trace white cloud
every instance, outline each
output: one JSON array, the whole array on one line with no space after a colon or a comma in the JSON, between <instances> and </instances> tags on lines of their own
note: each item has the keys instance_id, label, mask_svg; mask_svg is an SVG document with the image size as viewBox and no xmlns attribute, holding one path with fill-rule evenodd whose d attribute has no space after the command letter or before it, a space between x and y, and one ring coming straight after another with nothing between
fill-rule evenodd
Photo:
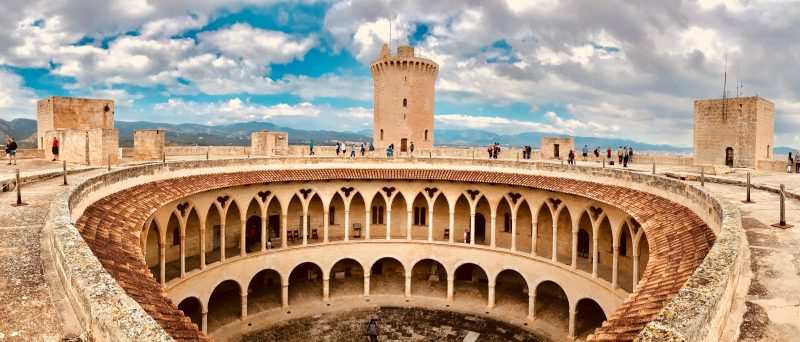
<instances>
[{"instance_id":1,"label":"white cloud","mask_svg":"<svg viewBox=\"0 0 800 342\"><path fill-rule=\"evenodd\" d=\"M191 15L187 16L184 16L165 18L152 21L144 24L139 33L142 37L151 38L168 38L185 32L191 29L198 29L204 26L208 23L208 17L203 15Z\"/></svg>"},{"instance_id":2,"label":"white cloud","mask_svg":"<svg viewBox=\"0 0 800 342\"><path fill-rule=\"evenodd\" d=\"M198 34L199 41L213 50L221 52L225 56L245 60L260 64L265 63L281 64L290 62L295 59L302 60L305 54L316 44L317 40L314 36L302 37L290 35L277 31L272 31L254 28L247 24L236 24L228 28Z\"/></svg>"},{"instance_id":3,"label":"white cloud","mask_svg":"<svg viewBox=\"0 0 800 342\"><path fill-rule=\"evenodd\" d=\"M22 78L15 73L4 68L0 68L0 118L8 120L21 117L30 118L36 118L36 95L31 89L24 87Z\"/></svg>"},{"instance_id":4,"label":"white cloud","mask_svg":"<svg viewBox=\"0 0 800 342\"><path fill-rule=\"evenodd\" d=\"M531 121L527 121L513 120L497 116L475 116L459 114L443 114L434 116L435 121L441 124L441 128L454 128L487 129L513 134L518 133L534 131L552 133L561 133L565 131L549 125Z\"/></svg>"}]
</instances>

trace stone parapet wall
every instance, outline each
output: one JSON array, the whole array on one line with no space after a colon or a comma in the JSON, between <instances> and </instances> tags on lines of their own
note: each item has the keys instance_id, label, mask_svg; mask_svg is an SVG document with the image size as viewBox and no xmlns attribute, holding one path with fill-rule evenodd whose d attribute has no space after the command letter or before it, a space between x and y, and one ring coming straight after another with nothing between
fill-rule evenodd
<instances>
[{"instance_id":1,"label":"stone parapet wall","mask_svg":"<svg viewBox=\"0 0 800 342\"><path fill-rule=\"evenodd\" d=\"M746 247L746 239L742 238L741 224L734 210L723 204L704 190L678 180L621 170L596 167L571 167L548 163L435 158L423 160L407 160L397 161L378 158L359 159L371 167L434 168L450 168L518 172L558 172L560 177L564 177L637 188L641 191L656 193L687 207L704 219L717 234L718 241L680 291L650 325L639 336L639 340L650 340L669 335L676 340L716 339L722 332L717 326L722 324L732 304L730 287L739 275L742 258L742 249ZM249 159L171 162L166 165L147 165L124 169L93 178L78 186L69 198L70 213L63 213L64 216L80 217L91 203L107 195L144 182L212 172L232 172L260 167L283 168L301 163L307 168L331 167L332 163L360 163L356 161L333 160L329 158L279 158L273 159ZM128 311L126 315L140 315L145 312L140 309ZM686 319L685 314L709 319ZM67 228L76 232L74 226L68 224ZM95 259L92 266L99 266L99 262ZM101 269L97 269L99 273L107 274Z\"/></svg>"}]
</instances>

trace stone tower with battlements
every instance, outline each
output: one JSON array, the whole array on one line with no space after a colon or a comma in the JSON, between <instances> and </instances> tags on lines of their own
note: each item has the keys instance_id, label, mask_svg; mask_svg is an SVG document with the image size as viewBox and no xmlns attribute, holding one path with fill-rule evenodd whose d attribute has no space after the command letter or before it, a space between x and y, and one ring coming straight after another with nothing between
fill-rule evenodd
<instances>
[{"instance_id":1,"label":"stone tower with battlements","mask_svg":"<svg viewBox=\"0 0 800 342\"><path fill-rule=\"evenodd\" d=\"M405 152L413 141L415 148L427 148L434 146L434 104L435 82L438 75L438 64L429 59L415 55L414 48L410 46L399 46L394 56L388 45L384 44L378 58L370 64L370 68L374 83L374 131L373 140L376 148L385 148L394 143L396 152Z\"/></svg>"}]
</instances>

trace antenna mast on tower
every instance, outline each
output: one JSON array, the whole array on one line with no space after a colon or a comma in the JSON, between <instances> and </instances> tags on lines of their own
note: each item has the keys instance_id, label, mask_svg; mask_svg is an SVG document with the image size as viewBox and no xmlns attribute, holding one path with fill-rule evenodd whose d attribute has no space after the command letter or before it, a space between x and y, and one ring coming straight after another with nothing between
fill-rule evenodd
<instances>
[{"instance_id":1,"label":"antenna mast on tower","mask_svg":"<svg viewBox=\"0 0 800 342\"><path fill-rule=\"evenodd\" d=\"M723 88L722 117L722 121L725 122L726 120L726 109L727 87L727 51L725 54L725 60L724 79Z\"/></svg>"}]
</instances>

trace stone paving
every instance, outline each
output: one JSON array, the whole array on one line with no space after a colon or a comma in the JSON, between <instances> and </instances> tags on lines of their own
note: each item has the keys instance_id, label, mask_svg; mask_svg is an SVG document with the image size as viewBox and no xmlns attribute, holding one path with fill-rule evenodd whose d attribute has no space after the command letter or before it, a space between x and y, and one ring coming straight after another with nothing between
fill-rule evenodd
<instances>
[{"instance_id":1,"label":"stone paving","mask_svg":"<svg viewBox=\"0 0 800 342\"><path fill-rule=\"evenodd\" d=\"M745 189L741 187L707 183L706 187L718 196L736 204L742 215L742 221L750 247L752 280L746 298L746 310L741 328L740 341L790 341L800 334L800 251L797 247L800 243L800 201L788 199L786 217L788 223L795 224L794 228L784 230L770 226L779 221L779 196L768 191L751 190L751 198L755 203L746 204L741 202L745 197Z\"/></svg>"},{"instance_id":2,"label":"stone paving","mask_svg":"<svg viewBox=\"0 0 800 342\"><path fill-rule=\"evenodd\" d=\"M70 334L63 328L58 315L58 303L51 300L51 291L48 287L43 266L43 254L41 242L42 231L53 193L63 190L60 178L23 186L23 201L28 205L18 207L10 206L16 199L14 192L0 193L0 266L0 331L0 340L18 341L36 340L57 341Z\"/></svg>"},{"instance_id":3,"label":"stone paving","mask_svg":"<svg viewBox=\"0 0 800 342\"><path fill-rule=\"evenodd\" d=\"M245 335L235 341L367 341L366 328L370 318L376 319L379 329L379 341L463 341L468 332L472 331L480 333L478 341L551 341L548 338L484 316L463 314L445 311L439 311L415 308L391 307L379 307L379 308L355 310L342 313L317 315L310 317L285 321L269 329Z\"/></svg>"}]
</instances>

